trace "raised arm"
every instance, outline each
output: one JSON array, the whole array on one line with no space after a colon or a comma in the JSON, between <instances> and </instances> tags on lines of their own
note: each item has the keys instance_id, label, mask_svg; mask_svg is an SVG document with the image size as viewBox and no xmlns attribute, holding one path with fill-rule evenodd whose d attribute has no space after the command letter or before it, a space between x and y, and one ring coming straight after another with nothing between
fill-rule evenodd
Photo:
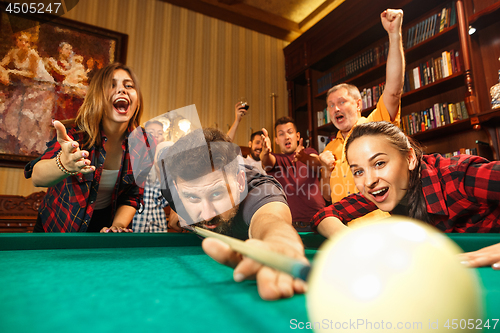
<instances>
[{"instance_id":1,"label":"raised arm","mask_svg":"<svg viewBox=\"0 0 500 333\"><path fill-rule=\"evenodd\" d=\"M202 245L205 252L217 261L228 266L234 267L234 279L238 282L248 278L256 277L259 295L264 299L269 300L291 297L295 293L302 293L306 291L306 284L302 280L294 279L288 275L262 265L233 251L226 245L217 240L209 238L203 241ZM250 231L252 238L246 241L256 246L268 249L308 263L304 255L304 248L301 239L291 224L292 220L290 210L286 204L279 202L271 202L258 209L252 218L250 226Z\"/></svg>"},{"instance_id":2,"label":"raised arm","mask_svg":"<svg viewBox=\"0 0 500 333\"><path fill-rule=\"evenodd\" d=\"M232 125L227 134L231 140L231 142L233 142L236 134L237 129L243 117L244 116L245 116L248 111L249 110L245 109L241 102L238 102L235 106L235 119Z\"/></svg>"},{"instance_id":3,"label":"raised arm","mask_svg":"<svg viewBox=\"0 0 500 333\"><path fill-rule=\"evenodd\" d=\"M262 130L264 134L262 136L263 143L262 150L260 154L260 156L261 162L263 167L266 172L271 170L274 166L276 163L276 157L271 154L272 150L271 142L269 137L268 132L264 127Z\"/></svg>"},{"instance_id":4,"label":"raised arm","mask_svg":"<svg viewBox=\"0 0 500 333\"><path fill-rule=\"evenodd\" d=\"M392 121L396 118L399 107L404 84L404 77L405 63L403 46L402 41L402 32L403 10L388 9L381 14L381 21L384 28L387 32L389 37L389 48L386 66L386 84L382 98L384 103L386 106Z\"/></svg>"},{"instance_id":5,"label":"raised arm","mask_svg":"<svg viewBox=\"0 0 500 333\"><path fill-rule=\"evenodd\" d=\"M89 152L79 149L79 144L68 136L64 125L58 121L54 121L54 127L56 128L57 136L57 140L61 147L60 165L70 172L90 173L95 171L95 166L90 166L90 160L88 160ZM41 187L49 187L56 184L69 176L69 175L63 172L57 165L56 158L44 159L37 162L33 168L32 179L34 186Z\"/></svg>"}]
</instances>

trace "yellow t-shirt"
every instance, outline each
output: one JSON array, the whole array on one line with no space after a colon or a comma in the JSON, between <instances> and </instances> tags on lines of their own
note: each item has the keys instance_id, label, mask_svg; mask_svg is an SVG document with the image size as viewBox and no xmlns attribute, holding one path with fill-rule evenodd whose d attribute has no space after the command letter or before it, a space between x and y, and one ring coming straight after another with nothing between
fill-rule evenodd
<instances>
[{"instance_id":1,"label":"yellow t-shirt","mask_svg":"<svg viewBox=\"0 0 500 333\"><path fill-rule=\"evenodd\" d=\"M336 160L336 164L330 178L331 198L332 202L334 203L353 193L357 193L358 191L354 183L353 177L346 159L344 152L344 146L352 130L350 131L345 140L340 131L338 131L336 138L329 143L325 148L325 150L330 150L333 154ZM373 121L387 121L399 126L400 122L400 106L394 121L391 122L389 113L383 101L382 95L377 104L376 109L372 111L368 117L361 117L356 124L357 125ZM352 221L348 224L351 225L364 219L377 217L380 218L389 216L389 213L388 213L377 210L370 213L361 218Z\"/></svg>"}]
</instances>

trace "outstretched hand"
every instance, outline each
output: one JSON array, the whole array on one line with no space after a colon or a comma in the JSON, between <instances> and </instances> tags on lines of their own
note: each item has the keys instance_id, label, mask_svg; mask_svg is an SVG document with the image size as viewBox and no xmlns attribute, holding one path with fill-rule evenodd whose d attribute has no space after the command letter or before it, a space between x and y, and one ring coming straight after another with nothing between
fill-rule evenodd
<instances>
[{"instance_id":1,"label":"outstretched hand","mask_svg":"<svg viewBox=\"0 0 500 333\"><path fill-rule=\"evenodd\" d=\"M384 28L388 33L388 34L395 33L401 33L403 17L403 11L399 9L388 9L381 13L381 21Z\"/></svg>"},{"instance_id":2,"label":"outstretched hand","mask_svg":"<svg viewBox=\"0 0 500 333\"><path fill-rule=\"evenodd\" d=\"M263 141L262 146L262 153L266 155L272 152L272 148L271 141L269 137L268 131L264 128L262 128L263 133L261 136Z\"/></svg>"},{"instance_id":3,"label":"outstretched hand","mask_svg":"<svg viewBox=\"0 0 500 333\"><path fill-rule=\"evenodd\" d=\"M121 233L123 232L128 233L132 233L133 231L132 229L124 227L112 226L110 227L103 227L100 231L100 233Z\"/></svg>"},{"instance_id":4,"label":"outstretched hand","mask_svg":"<svg viewBox=\"0 0 500 333\"><path fill-rule=\"evenodd\" d=\"M303 138L300 138L299 143L295 151L294 160L294 162L301 161L301 162L306 163L307 161L308 154L305 153L305 148L303 145Z\"/></svg>"},{"instance_id":5,"label":"outstretched hand","mask_svg":"<svg viewBox=\"0 0 500 333\"><path fill-rule=\"evenodd\" d=\"M273 300L290 297L297 293L302 293L306 292L307 286L305 282L299 279L295 279L286 273L280 272L265 266L232 250L228 245L214 238L208 238L203 240L202 247L206 254L213 258L216 261L227 266L234 268L233 277L236 282L240 282L246 279L256 279L259 294L263 300ZM271 244L257 239L250 239L245 242L250 243L257 247L261 247L287 255L307 262L304 256L298 254L291 248L286 248L275 243Z\"/></svg>"},{"instance_id":6,"label":"outstretched hand","mask_svg":"<svg viewBox=\"0 0 500 333\"><path fill-rule=\"evenodd\" d=\"M60 160L62 164L68 171L73 172L78 172L83 174L87 174L95 171L95 166L90 165L91 161L88 159L89 155L88 151L80 150L78 142L70 138L67 133L65 127L62 123L55 120L53 124L56 130L57 138L58 143L60 144L62 153L60 157Z\"/></svg>"},{"instance_id":7,"label":"outstretched hand","mask_svg":"<svg viewBox=\"0 0 500 333\"><path fill-rule=\"evenodd\" d=\"M494 269L500 270L500 243L499 243L481 249L473 252L469 252L465 253L459 255L460 260L469 267L475 267L490 266Z\"/></svg>"}]
</instances>

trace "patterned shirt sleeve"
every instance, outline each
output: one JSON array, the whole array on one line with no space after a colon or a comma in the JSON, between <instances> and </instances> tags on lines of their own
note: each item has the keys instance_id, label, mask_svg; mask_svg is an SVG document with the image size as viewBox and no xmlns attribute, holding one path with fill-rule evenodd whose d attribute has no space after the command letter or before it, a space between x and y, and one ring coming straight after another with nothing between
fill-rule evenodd
<instances>
[{"instance_id":1,"label":"patterned shirt sleeve","mask_svg":"<svg viewBox=\"0 0 500 333\"><path fill-rule=\"evenodd\" d=\"M314 229L316 229L323 219L330 217L336 217L345 224L352 220L363 216L377 209L377 206L373 203L367 200L365 197L358 193L352 194L337 202L329 206L324 208L314 215L312 219Z\"/></svg>"},{"instance_id":2,"label":"patterned shirt sleeve","mask_svg":"<svg viewBox=\"0 0 500 333\"><path fill-rule=\"evenodd\" d=\"M474 202L485 203L489 205L498 205L500 202L500 162L497 161L491 162L479 157L471 156L469 162L464 161L460 167L465 169L464 172L464 186L466 195Z\"/></svg>"}]
</instances>

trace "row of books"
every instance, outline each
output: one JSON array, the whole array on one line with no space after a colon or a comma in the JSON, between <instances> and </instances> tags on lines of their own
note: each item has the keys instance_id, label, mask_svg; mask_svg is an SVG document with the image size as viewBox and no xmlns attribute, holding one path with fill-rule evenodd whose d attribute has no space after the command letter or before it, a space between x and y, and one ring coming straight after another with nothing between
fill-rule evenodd
<instances>
[{"instance_id":1,"label":"row of books","mask_svg":"<svg viewBox=\"0 0 500 333\"><path fill-rule=\"evenodd\" d=\"M413 26L408 29L406 39L406 48L410 48L422 42L449 27L453 26L456 22L456 11L455 2L451 2L448 6L443 8L440 12L433 15L419 22Z\"/></svg>"},{"instance_id":2,"label":"row of books","mask_svg":"<svg viewBox=\"0 0 500 333\"><path fill-rule=\"evenodd\" d=\"M319 127L327 124L331 121L329 113L326 107L323 111L317 111L317 126Z\"/></svg>"},{"instance_id":3,"label":"row of books","mask_svg":"<svg viewBox=\"0 0 500 333\"><path fill-rule=\"evenodd\" d=\"M437 103L428 109L417 112L414 112L408 115L402 117L402 123L401 125L403 130L407 135L411 135L431 129L436 128L453 123L460 120L468 119L469 117L464 101L454 103Z\"/></svg>"},{"instance_id":4,"label":"row of books","mask_svg":"<svg viewBox=\"0 0 500 333\"><path fill-rule=\"evenodd\" d=\"M317 87L318 94L327 90L337 84L343 82L361 72L378 65L383 62L386 61L388 52L389 45L388 41L380 45L366 51L354 58L348 61L341 66L326 74L317 80Z\"/></svg>"},{"instance_id":5,"label":"row of books","mask_svg":"<svg viewBox=\"0 0 500 333\"><path fill-rule=\"evenodd\" d=\"M317 79L317 88L318 94L319 94L326 91L332 87L333 85L332 77L332 73L328 73L321 77L322 78Z\"/></svg>"},{"instance_id":6,"label":"row of books","mask_svg":"<svg viewBox=\"0 0 500 333\"><path fill-rule=\"evenodd\" d=\"M416 67L407 71L405 74L404 93L421 87L456 73L461 72L462 67L461 64L461 57L459 51L451 50L449 51L443 51L441 57L437 58L431 58L426 61L421 63Z\"/></svg>"},{"instance_id":7,"label":"row of books","mask_svg":"<svg viewBox=\"0 0 500 333\"><path fill-rule=\"evenodd\" d=\"M447 158L452 158L450 157L456 156L461 154L474 155L478 155L478 151L477 148L460 148L460 150L449 153L441 154L443 156Z\"/></svg>"},{"instance_id":8,"label":"row of books","mask_svg":"<svg viewBox=\"0 0 500 333\"><path fill-rule=\"evenodd\" d=\"M324 92L335 85L341 83L358 74L387 60L389 42L387 41L379 45L366 51L345 63L341 66L326 74L317 80L317 93L319 94ZM406 48L412 47L422 42L447 28L456 24L456 11L455 2L453 1L439 12L419 22L408 29L405 42Z\"/></svg>"},{"instance_id":9,"label":"row of books","mask_svg":"<svg viewBox=\"0 0 500 333\"><path fill-rule=\"evenodd\" d=\"M362 110L368 109L374 107L377 103L384 90L385 86L385 82L384 82L369 88L364 88L361 92L360 90L361 95L362 105Z\"/></svg>"},{"instance_id":10,"label":"row of books","mask_svg":"<svg viewBox=\"0 0 500 333\"><path fill-rule=\"evenodd\" d=\"M343 67L344 68L341 72L345 72L345 77L350 77L369 68L376 66L385 61L386 61L388 53L389 47L389 41L366 51L351 60L347 61ZM337 79L336 80L334 76L334 82L338 81L342 81L343 77Z\"/></svg>"}]
</instances>

